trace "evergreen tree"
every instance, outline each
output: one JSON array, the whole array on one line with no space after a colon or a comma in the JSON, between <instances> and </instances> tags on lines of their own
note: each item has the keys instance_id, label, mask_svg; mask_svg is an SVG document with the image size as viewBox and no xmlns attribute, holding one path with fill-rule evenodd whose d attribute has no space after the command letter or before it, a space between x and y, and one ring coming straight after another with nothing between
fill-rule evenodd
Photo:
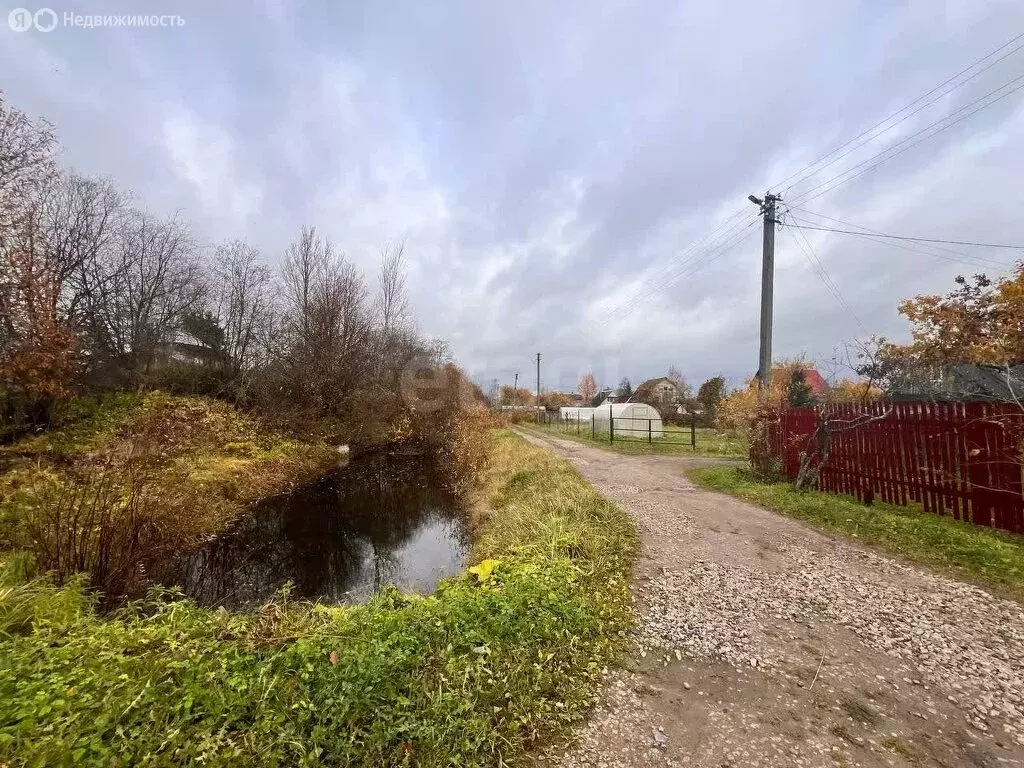
<instances>
[{"instance_id":1,"label":"evergreen tree","mask_svg":"<svg viewBox=\"0 0 1024 768\"><path fill-rule=\"evenodd\" d=\"M815 400L809 386L806 381L805 371L801 368L796 368L791 374L789 383L787 389L787 402L790 407L805 407L815 405Z\"/></svg>"}]
</instances>

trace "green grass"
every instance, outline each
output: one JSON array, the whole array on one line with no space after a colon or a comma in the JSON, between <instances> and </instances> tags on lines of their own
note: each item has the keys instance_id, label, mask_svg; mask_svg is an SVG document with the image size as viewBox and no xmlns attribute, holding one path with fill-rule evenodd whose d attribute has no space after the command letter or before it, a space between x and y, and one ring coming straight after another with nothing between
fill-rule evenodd
<instances>
[{"instance_id":1,"label":"green grass","mask_svg":"<svg viewBox=\"0 0 1024 768\"><path fill-rule=\"evenodd\" d=\"M269 430L264 424L226 403L209 398L171 396L159 391L143 395L118 393L99 398L72 398L58 428L0 447L0 549L32 548L40 537L26 530L26 522L45 519L65 489L85 483L106 467L111 476L127 475L126 464L144 465L151 491L143 513L150 521L148 538L161 546L187 546L216 533L236 519L251 503L284 492L325 472L338 462L338 453L323 443L301 442Z\"/></svg>"},{"instance_id":2,"label":"green grass","mask_svg":"<svg viewBox=\"0 0 1024 768\"><path fill-rule=\"evenodd\" d=\"M631 436L611 442L607 431L599 432L592 436L590 423L581 423L577 432L576 424L554 425L541 425L525 423L525 426L566 439L607 449L626 454L653 454L682 455L746 459L749 454L749 444L744 437L729 431L706 428L696 428L696 447L692 447L689 427L667 426L663 438L653 438L648 444L646 436Z\"/></svg>"},{"instance_id":3,"label":"green grass","mask_svg":"<svg viewBox=\"0 0 1024 768\"><path fill-rule=\"evenodd\" d=\"M686 475L701 486L730 494L800 520L826 531L845 535L894 555L987 587L997 594L1024 602L1024 537L957 521L949 517L925 513L919 506L902 507L876 502L870 508L850 497L821 492L793 490L786 482L767 483L760 481L749 469L734 467L707 467L688 469Z\"/></svg>"},{"instance_id":4,"label":"green grass","mask_svg":"<svg viewBox=\"0 0 1024 768\"><path fill-rule=\"evenodd\" d=\"M567 463L503 430L495 433L475 519L477 567L443 583L433 597L412 597L390 589L363 606L341 607L291 603L284 597L253 614L213 612L160 592L106 620L96 615L80 583L59 590L38 581L0 589L0 765L228 765L465 766L528 763L528 749L555 737L584 714L598 690L601 667L614 661L630 621L629 584L638 542L630 519L590 487Z\"/></svg>"}]
</instances>

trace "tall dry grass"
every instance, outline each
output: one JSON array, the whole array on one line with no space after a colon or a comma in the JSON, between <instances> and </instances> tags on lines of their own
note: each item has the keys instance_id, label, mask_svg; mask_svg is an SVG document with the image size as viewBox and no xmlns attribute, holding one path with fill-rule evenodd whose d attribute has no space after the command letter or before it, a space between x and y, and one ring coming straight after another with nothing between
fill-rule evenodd
<instances>
[{"instance_id":1,"label":"tall dry grass","mask_svg":"<svg viewBox=\"0 0 1024 768\"><path fill-rule=\"evenodd\" d=\"M22 524L37 567L49 573L59 587L76 574L89 573L92 584L108 594L122 594L136 575L144 558L150 556L160 536L160 526L150 513L149 499L152 487L152 472L147 472L138 459L117 464L108 461L96 472L59 485L31 507Z\"/></svg>"}]
</instances>

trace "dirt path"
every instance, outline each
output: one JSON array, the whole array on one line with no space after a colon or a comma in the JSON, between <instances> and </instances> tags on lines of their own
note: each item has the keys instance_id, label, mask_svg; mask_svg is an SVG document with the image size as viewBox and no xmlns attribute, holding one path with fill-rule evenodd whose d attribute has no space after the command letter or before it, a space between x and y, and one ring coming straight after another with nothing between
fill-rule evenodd
<instances>
[{"instance_id":1,"label":"dirt path","mask_svg":"<svg viewBox=\"0 0 1024 768\"><path fill-rule=\"evenodd\" d=\"M681 473L685 465L700 460L661 456L625 456L525 430L524 436L568 458L588 480L637 519L643 541L634 598L638 622L634 657L627 671L609 673L602 700L581 733L579 748L568 754L549 755L544 759L570 766L993 766L1024 765L1024 609L1018 604L820 534L800 524L738 500L695 488Z\"/></svg>"}]
</instances>

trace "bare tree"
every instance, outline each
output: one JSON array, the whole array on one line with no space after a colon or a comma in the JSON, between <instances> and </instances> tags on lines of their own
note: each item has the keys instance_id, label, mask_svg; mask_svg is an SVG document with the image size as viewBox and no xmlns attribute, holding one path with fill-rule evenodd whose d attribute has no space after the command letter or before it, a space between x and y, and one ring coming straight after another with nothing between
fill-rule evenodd
<instances>
[{"instance_id":1,"label":"bare tree","mask_svg":"<svg viewBox=\"0 0 1024 768\"><path fill-rule=\"evenodd\" d=\"M34 245L39 235L31 214L39 193L55 168L54 157L58 145L52 127L44 121L33 121L25 113L7 106L0 91L0 347L8 347L16 341L16 311L25 298L23 289L26 285L24 270L44 267ZM34 284L38 281L33 277L28 283ZM20 263L17 270L14 265L16 260ZM34 247L27 250L28 243Z\"/></svg>"},{"instance_id":2,"label":"bare tree","mask_svg":"<svg viewBox=\"0 0 1024 768\"><path fill-rule=\"evenodd\" d=\"M21 204L33 198L55 169L54 157L57 149L57 141L52 126L45 121L31 119L24 112L7 106L0 91L0 232L10 226Z\"/></svg>"},{"instance_id":3,"label":"bare tree","mask_svg":"<svg viewBox=\"0 0 1024 768\"><path fill-rule=\"evenodd\" d=\"M309 336L312 311L312 304L317 285L325 279L328 268L333 258L333 250L330 241L318 238L315 227L303 227L299 240L288 247L285 258L282 273L286 304L294 329L304 339Z\"/></svg>"},{"instance_id":4,"label":"bare tree","mask_svg":"<svg viewBox=\"0 0 1024 768\"><path fill-rule=\"evenodd\" d=\"M259 251L241 241L231 241L217 248L211 273L212 283L208 288L213 314L222 333L220 355L227 375L233 380L238 379L256 364L259 343L272 320L272 277L269 269L262 264Z\"/></svg>"},{"instance_id":5,"label":"bare tree","mask_svg":"<svg viewBox=\"0 0 1024 768\"><path fill-rule=\"evenodd\" d=\"M406 287L406 275L404 253L404 243L397 245L388 245L381 249L378 277L378 291L374 306L378 327L375 334L376 358L376 374L382 387L397 383L401 368L409 359L422 351L417 344L415 350L410 350L410 341L414 337L409 326L409 302Z\"/></svg>"},{"instance_id":6,"label":"bare tree","mask_svg":"<svg viewBox=\"0 0 1024 768\"><path fill-rule=\"evenodd\" d=\"M365 284L358 270L340 254L336 254L330 242L317 236L315 229L304 227L298 241L289 246L282 271L286 318L282 362L289 372L279 386L291 392L306 405L320 411L335 412L343 410L354 390L365 378L372 362L370 358L373 318Z\"/></svg>"},{"instance_id":7,"label":"bare tree","mask_svg":"<svg viewBox=\"0 0 1024 768\"><path fill-rule=\"evenodd\" d=\"M400 328L408 319L409 302L406 287L406 276L404 256L404 243L395 246L390 244L381 250L381 263L378 275L379 286L378 303L383 337L388 337L392 331Z\"/></svg>"},{"instance_id":8,"label":"bare tree","mask_svg":"<svg viewBox=\"0 0 1024 768\"><path fill-rule=\"evenodd\" d=\"M127 210L126 197L107 180L86 178L70 173L59 174L43 196L40 213L42 228L45 233L51 261L63 287L61 299L65 315L78 319L92 287L88 277L96 272L88 267L103 258L115 244L118 228Z\"/></svg>"},{"instance_id":9,"label":"bare tree","mask_svg":"<svg viewBox=\"0 0 1024 768\"><path fill-rule=\"evenodd\" d=\"M692 396L692 388L686 380L678 367L672 365L669 368L666 378L674 384L679 392L680 401L688 399Z\"/></svg>"},{"instance_id":10,"label":"bare tree","mask_svg":"<svg viewBox=\"0 0 1024 768\"><path fill-rule=\"evenodd\" d=\"M186 225L176 216L161 221L145 213L131 210L120 223L113 263L101 265L102 275L96 276L93 287L97 289L90 310L94 320L97 337L108 355L121 360L134 374L147 373L162 345L171 342L183 316L199 307L203 293L196 245Z\"/></svg>"}]
</instances>

